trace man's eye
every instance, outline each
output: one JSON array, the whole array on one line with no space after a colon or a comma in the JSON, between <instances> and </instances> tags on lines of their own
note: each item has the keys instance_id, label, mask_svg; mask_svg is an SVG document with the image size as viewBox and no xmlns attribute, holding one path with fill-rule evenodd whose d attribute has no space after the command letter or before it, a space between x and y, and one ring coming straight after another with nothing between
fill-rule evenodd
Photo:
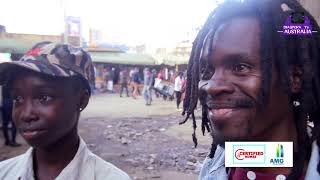
<instances>
[{"instance_id":1,"label":"man's eye","mask_svg":"<svg viewBox=\"0 0 320 180\"><path fill-rule=\"evenodd\" d=\"M238 73L246 73L250 72L251 68L251 66L247 64L238 64L233 67L233 72Z\"/></svg>"},{"instance_id":2,"label":"man's eye","mask_svg":"<svg viewBox=\"0 0 320 180\"><path fill-rule=\"evenodd\" d=\"M43 95L39 97L39 101L42 103L48 102L49 101L53 99L51 96L45 95Z\"/></svg>"},{"instance_id":3,"label":"man's eye","mask_svg":"<svg viewBox=\"0 0 320 180\"><path fill-rule=\"evenodd\" d=\"M14 96L12 99L14 104L22 103L23 101L23 97L21 96Z\"/></svg>"},{"instance_id":4,"label":"man's eye","mask_svg":"<svg viewBox=\"0 0 320 180\"><path fill-rule=\"evenodd\" d=\"M209 68L205 70L204 71L201 75L201 80L210 80L212 77L214 73L214 70L213 69L209 69Z\"/></svg>"}]
</instances>

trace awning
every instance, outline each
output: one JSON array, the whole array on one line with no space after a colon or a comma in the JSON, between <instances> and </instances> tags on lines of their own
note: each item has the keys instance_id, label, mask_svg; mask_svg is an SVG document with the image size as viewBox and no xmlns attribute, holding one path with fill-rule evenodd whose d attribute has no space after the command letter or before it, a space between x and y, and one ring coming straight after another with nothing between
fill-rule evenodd
<instances>
[{"instance_id":1,"label":"awning","mask_svg":"<svg viewBox=\"0 0 320 180\"><path fill-rule=\"evenodd\" d=\"M190 57L188 56L183 56L169 55L165 60L165 64L171 65L175 65L188 64L189 60Z\"/></svg>"},{"instance_id":2,"label":"awning","mask_svg":"<svg viewBox=\"0 0 320 180\"><path fill-rule=\"evenodd\" d=\"M142 54L122 53L118 52L89 52L92 58L93 62L107 63L120 64L139 65L156 65L156 60L152 57L150 55Z\"/></svg>"},{"instance_id":3,"label":"awning","mask_svg":"<svg viewBox=\"0 0 320 180\"><path fill-rule=\"evenodd\" d=\"M33 44L32 44L25 42L13 39L1 38L0 41L0 53L18 53L23 54L28 51L27 50L31 48Z\"/></svg>"},{"instance_id":4,"label":"awning","mask_svg":"<svg viewBox=\"0 0 320 180\"><path fill-rule=\"evenodd\" d=\"M189 56L180 56L172 55L168 55L164 57L159 56L155 56L156 60L157 58L157 63L159 64L163 64L173 66L177 65L188 64L189 60Z\"/></svg>"},{"instance_id":5,"label":"awning","mask_svg":"<svg viewBox=\"0 0 320 180\"><path fill-rule=\"evenodd\" d=\"M26 34L6 33L0 33L0 53L11 53L22 54L26 53L29 49L37 43L39 42L46 41L56 42L60 42L63 40L62 37L63 36L46 35ZM70 37L69 40L73 40L73 37Z\"/></svg>"}]
</instances>

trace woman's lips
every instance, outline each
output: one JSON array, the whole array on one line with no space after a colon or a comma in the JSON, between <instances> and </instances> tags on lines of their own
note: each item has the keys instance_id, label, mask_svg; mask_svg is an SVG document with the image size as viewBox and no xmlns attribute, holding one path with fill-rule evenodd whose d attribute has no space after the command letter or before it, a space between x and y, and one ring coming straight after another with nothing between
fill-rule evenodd
<instances>
[{"instance_id":1,"label":"woman's lips","mask_svg":"<svg viewBox=\"0 0 320 180\"><path fill-rule=\"evenodd\" d=\"M45 132L45 130L24 130L26 131L22 131L21 134L26 140L35 138L36 137Z\"/></svg>"}]
</instances>

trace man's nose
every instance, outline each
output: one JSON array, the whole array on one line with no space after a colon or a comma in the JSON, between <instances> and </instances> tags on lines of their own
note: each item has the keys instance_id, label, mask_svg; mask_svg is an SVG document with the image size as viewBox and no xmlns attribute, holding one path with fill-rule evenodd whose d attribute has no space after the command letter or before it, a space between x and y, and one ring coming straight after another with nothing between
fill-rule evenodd
<instances>
[{"instance_id":1,"label":"man's nose","mask_svg":"<svg viewBox=\"0 0 320 180\"><path fill-rule=\"evenodd\" d=\"M221 73L219 74L215 73L210 80L204 81L200 81L199 85L200 91L204 91L207 94L212 96L213 97L218 96L224 94L231 94L235 91L235 87L233 85L228 79L228 77L226 77Z\"/></svg>"}]
</instances>

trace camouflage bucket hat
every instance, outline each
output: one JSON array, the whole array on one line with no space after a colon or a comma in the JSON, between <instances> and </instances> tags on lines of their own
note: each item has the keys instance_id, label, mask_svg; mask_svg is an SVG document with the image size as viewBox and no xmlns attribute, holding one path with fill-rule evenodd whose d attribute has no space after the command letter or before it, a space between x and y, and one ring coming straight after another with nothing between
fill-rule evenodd
<instances>
[{"instance_id":1,"label":"camouflage bucket hat","mask_svg":"<svg viewBox=\"0 0 320 180\"><path fill-rule=\"evenodd\" d=\"M14 73L17 67L20 67L28 69L51 76L56 77L66 77L79 76L83 78L87 83L88 89L90 93L90 85L94 84L95 79L94 74L94 69L92 61L90 55L81 48L75 47L68 44L59 44L48 42L42 42L37 44L32 48L18 61L0 63L0 83L4 84L4 82L8 77L10 73Z\"/></svg>"}]
</instances>

